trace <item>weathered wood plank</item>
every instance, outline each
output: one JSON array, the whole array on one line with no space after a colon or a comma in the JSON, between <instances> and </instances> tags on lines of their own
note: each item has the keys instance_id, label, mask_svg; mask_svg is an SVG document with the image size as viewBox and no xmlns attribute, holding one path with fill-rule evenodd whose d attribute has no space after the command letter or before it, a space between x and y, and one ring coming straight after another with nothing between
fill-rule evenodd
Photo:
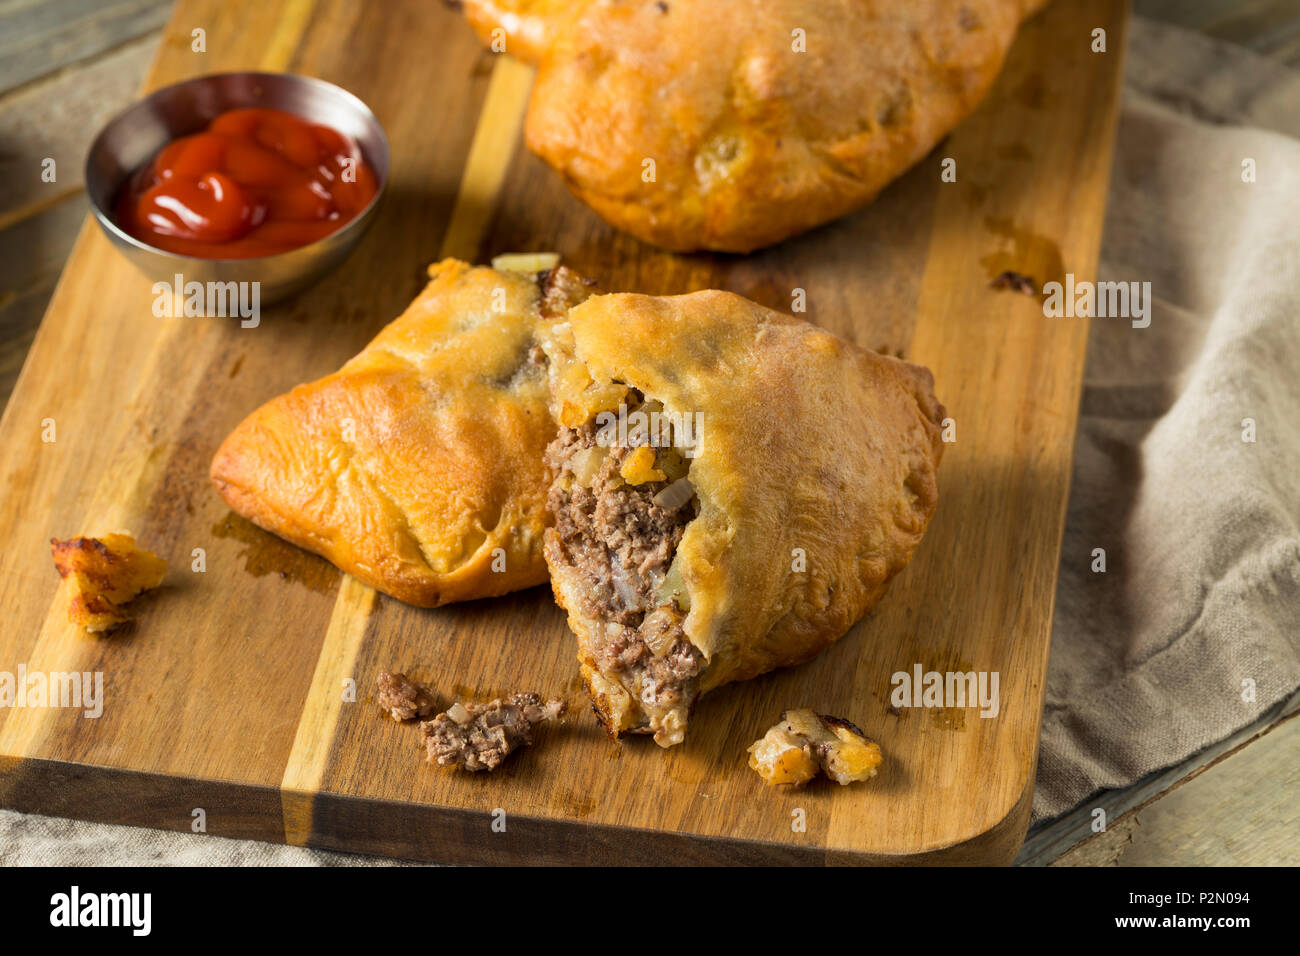
<instances>
[{"instance_id":1,"label":"weathered wood plank","mask_svg":"<svg viewBox=\"0 0 1300 956\"><path fill-rule=\"evenodd\" d=\"M87 206L84 196L74 195L31 217L0 232L0 409L7 401L64 264L85 219Z\"/></svg>"},{"instance_id":2,"label":"weathered wood plank","mask_svg":"<svg viewBox=\"0 0 1300 956\"><path fill-rule=\"evenodd\" d=\"M1099 837L1092 829L1095 809L1104 811L1108 828L1119 827L1134 814L1158 803L1187 780L1229 756L1252 747L1284 722L1300 713L1300 694L1296 694L1259 720L1226 739L1175 766L1151 775L1130 787L1098 794L1065 816L1036 828L1029 835L1016 859L1016 865L1036 866L1049 865L1085 842ZM1287 827L1281 818L1260 818L1255 825L1271 832L1280 840L1288 829L1294 835L1294 827ZM1261 793L1243 784L1238 794L1244 809L1257 799L1267 799L1267 790Z\"/></svg>"},{"instance_id":3,"label":"weathered wood plank","mask_svg":"<svg viewBox=\"0 0 1300 956\"><path fill-rule=\"evenodd\" d=\"M59 199L82 189L85 159L92 139L109 119L129 103L139 88L156 49L161 34L150 34L105 55L85 66L30 85L0 101L0 230ZM53 160L52 182L46 175L46 160Z\"/></svg>"},{"instance_id":4,"label":"weathered wood plank","mask_svg":"<svg viewBox=\"0 0 1300 956\"><path fill-rule=\"evenodd\" d=\"M0 20L5 24L0 36L0 93L12 89L157 30L167 21L173 0L8 0L0 5Z\"/></svg>"},{"instance_id":5,"label":"weathered wood plank","mask_svg":"<svg viewBox=\"0 0 1300 956\"><path fill-rule=\"evenodd\" d=\"M1052 866L1300 866L1300 802L1295 798L1300 786L1300 714L1293 711L1249 743L1206 765L1150 803L1112 822L1105 832L1096 835L1060 856Z\"/></svg>"}]
</instances>

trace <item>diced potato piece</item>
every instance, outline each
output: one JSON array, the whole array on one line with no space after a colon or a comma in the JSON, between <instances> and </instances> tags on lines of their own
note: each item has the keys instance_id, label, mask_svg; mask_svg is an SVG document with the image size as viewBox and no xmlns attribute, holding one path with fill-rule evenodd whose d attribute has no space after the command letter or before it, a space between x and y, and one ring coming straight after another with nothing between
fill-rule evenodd
<instances>
[{"instance_id":1,"label":"diced potato piece","mask_svg":"<svg viewBox=\"0 0 1300 956\"><path fill-rule=\"evenodd\" d=\"M749 766L759 773L768 784L774 786L801 786L815 777L820 768L808 742L784 730L778 725L770 729L765 736L749 747Z\"/></svg>"},{"instance_id":2,"label":"diced potato piece","mask_svg":"<svg viewBox=\"0 0 1300 956\"><path fill-rule=\"evenodd\" d=\"M565 379L558 388L559 394L576 396L573 401L565 400L560 411L560 423L568 427L578 427L596 417L599 413L615 411L625 402L629 391L628 386L617 382L610 382L598 385L591 380L584 366L574 363L565 374Z\"/></svg>"},{"instance_id":3,"label":"diced potato piece","mask_svg":"<svg viewBox=\"0 0 1300 956\"><path fill-rule=\"evenodd\" d=\"M656 454L654 447L643 445L633 450L627 457L620 468L620 474L629 485L638 485L654 481L663 481L667 478L663 472L655 467Z\"/></svg>"},{"instance_id":4,"label":"diced potato piece","mask_svg":"<svg viewBox=\"0 0 1300 956\"><path fill-rule=\"evenodd\" d=\"M751 766L771 785L803 786L821 770L842 786L875 776L883 758L879 747L850 722L841 718L819 715L810 709L795 709L782 714L782 720L749 748Z\"/></svg>"},{"instance_id":5,"label":"diced potato piece","mask_svg":"<svg viewBox=\"0 0 1300 956\"><path fill-rule=\"evenodd\" d=\"M598 445L580 450L574 454L569 464L577 484L585 487L590 486L608 455L608 449Z\"/></svg>"},{"instance_id":6,"label":"diced potato piece","mask_svg":"<svg viewBox=\"0 0 1300 956\"><path fill-rule=\"evenodd\" d=\"M883 758L879 745L863 736L851 725L835 725L833 730L838 742L828 744L823 766L826 773L839 784L844 785L875 776ZM836 718L822 718L829 722Z\"/></svg>"},{"instance_id":7,"label":"diced potato piece","mask_svg":"<svg viewBox=\"0 0 1300 956\"><path fill-rule=\"evenodd\" d=\"M678 449L670 447L660 449L657 465L664 473L667 480L675 480L686 477L690 465Z\"/></svg>"}]
</instances>

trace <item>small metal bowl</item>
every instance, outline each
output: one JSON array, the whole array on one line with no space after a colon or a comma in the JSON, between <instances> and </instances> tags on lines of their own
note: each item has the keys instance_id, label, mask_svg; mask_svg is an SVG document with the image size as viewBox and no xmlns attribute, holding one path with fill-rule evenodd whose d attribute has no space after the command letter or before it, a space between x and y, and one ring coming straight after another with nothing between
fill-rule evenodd
<instances>
[{"instance_id":1,"label":"small metal bowl","mask_svg":"<svg viewBox=\"0 0 1300 956\"><path fill-rule=\"evenodd\" d=\"M266 305L300 291L337 266L350 253L373 220L388 181L390 154L386 134L369 108L358 97L328 82L299 75L253 72L206 75L158 90L117 115L95 138L86 160L85 183L95 218L112 243L151 279L170 282L178 273L188 282L259 282L260 303ZM172 140L204 130L222 112L251 106L279 109L332 128L356 140L375 175L378 189L374 198L361 213L328 237L283 253L248 259L212 259L187 257L161 250L127 234L113 221L113 204L125 182Z\"/></svg>"}]
</instances>

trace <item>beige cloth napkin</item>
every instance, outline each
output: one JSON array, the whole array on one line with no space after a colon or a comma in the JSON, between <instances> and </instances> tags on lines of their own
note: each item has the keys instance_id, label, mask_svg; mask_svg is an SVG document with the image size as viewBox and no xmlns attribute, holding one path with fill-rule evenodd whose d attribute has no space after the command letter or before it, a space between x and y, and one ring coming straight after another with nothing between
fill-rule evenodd
<instances>
[{"instance_id":1,"label":"beige cloth napkin","mask_svg":"<svg viewBox=\"0 0 1300 956\"><path fill-rule=\"evenodd\" d=\"M1122 787L1185 758L1248 724L1300 686L1300 141L1300 75L1239 49L1187 31L1135 19L1130 43L1124 101L1102 250L1101 279L1150 282L1154 303L1148 329L1117 319L1093 319L1054 627L1034 810L1035 820L1062 814L1100 789ZM1093 572L1095 548L1106 550L1106 571ZM1244 160L1254 160L1256 182L1242 182ZM1255 442L1243 441L1247 418L1254 421Z\"/></svg>"},{"instance_id":2,"label":"beige cloth napkin","mask_svg":"<svg viewBox=\"0 0 1300 956\"><path fill-rule=\"evenodd\" d=\"M1103 250L1102 279L1150 281L1156 301L1150 327L1138 330L1118 319L1094 319L1058 598L1035 805L1037 819L1062 813L1099 789L1125 785L1221 739L1252 720L1300 684L1300 225L1300 142L1300 87L1300 76L1244 51L1183 30L1134 19L1127 62L1126 91ZM381 861L268 844L51 819L0 810L0 864L74 864L329 865ZM1256 159L1258 182L1241 183L1241 160ZM1107 572L1093 574L1091 551L1099 546L1107 552ZM1257 442L1241 442L1241 419L1257 421ZM1256 681L1255 701L1243 701L1241 681Z\"/></svg>"}]
</instances>

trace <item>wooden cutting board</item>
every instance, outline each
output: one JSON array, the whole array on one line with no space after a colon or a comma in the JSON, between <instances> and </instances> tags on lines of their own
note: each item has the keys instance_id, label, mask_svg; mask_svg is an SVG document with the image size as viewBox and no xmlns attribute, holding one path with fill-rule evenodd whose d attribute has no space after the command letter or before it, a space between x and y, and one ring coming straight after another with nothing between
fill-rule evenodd
<instances>
[{"instance_id":1,"label":"wooden cutting board","mask_svg":"<svg viewBox=\"0 0 1300 956\"><path fill-rule=\"evenodd\" d=\"M1126 8L1123 0L1059 0L1025 26L987 103L866 211L754 256L672 256L612 231L519 143L531 70L485 51L453 12L429 0L182 0L146 87L219 70L258 68L318 75L362 96L388 130L395 160L383 214L350 261L315 289L265 313L255 330L224 319L154 318L150 285L86 223L0 425L1 672L102 672L105 702L97 720L69 708L0 708L0 805L48 814L455 862L1009 862L1028 825L1051 620L1088 328L1086 319L1046 319L1036 298L989 287L1003 268L1046 279L1095 277L1120 89ZM644 737L610 742L587 710L576 676L574 643L547 589L432 611L403 606L231 515L207 483L208 460L229 429L265 399L337 368L419 291L425 264L447 254L480 261L513 250L554 250L606 289L668 294L719 286L788 312L794 289L805 289L808 319L862 344L903 354L930 367L957 429L940 471L941 504L925 541L878 610L812 663L721 690L701 700L686 744L665 753ZM444 699L530 689L566 696L574 714L495 775L469 775L425 765L414 728L382 719L372 697L376 672L401 668L430 682ZM48 549L49 537L127 529L172 562L166 587L138 601L138 622L120 636L94 640L67 623ZM775 792L745 767L745 747L792 705L850 717L881 743L887 760L871 785ZM924 669L998 672L1001 712L985 720L973 709L889 710L890 675ZM957 182L940 182L942 158L956 159ZM1106 29L1108 53L1090 51L1093 29ZM206 30L206 53L191 51L194 29Z\"/></svg>"}]
</instances>

